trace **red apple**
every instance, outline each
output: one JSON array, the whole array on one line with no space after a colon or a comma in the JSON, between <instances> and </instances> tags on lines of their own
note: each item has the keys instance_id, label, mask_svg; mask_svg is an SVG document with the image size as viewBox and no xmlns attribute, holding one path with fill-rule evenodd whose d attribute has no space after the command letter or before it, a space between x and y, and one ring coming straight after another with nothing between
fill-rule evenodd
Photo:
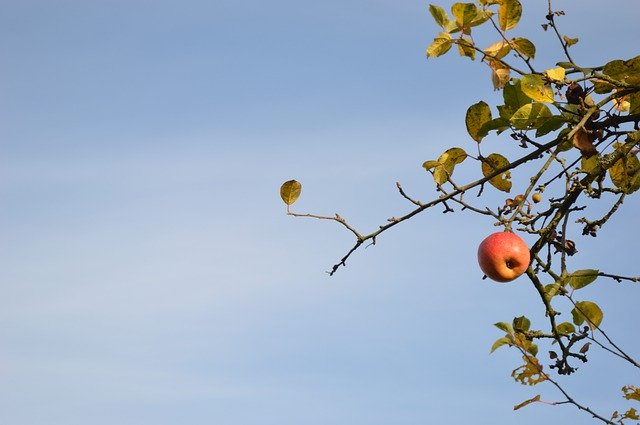
<instances>
[{"instance_id":1,"label":"red apple","mask_svg":"<svg viewBox=\"0 0 640 425\"><path fill-rule=\"evenodd\" d=\"M496 232L484 239L478 247L478 261L481 269L487 277L498 282L508 282L514 280L525 272L529 265L530 261L530 251L524 240L514 233L508 232Z\"/></svg>"}]
</instances>

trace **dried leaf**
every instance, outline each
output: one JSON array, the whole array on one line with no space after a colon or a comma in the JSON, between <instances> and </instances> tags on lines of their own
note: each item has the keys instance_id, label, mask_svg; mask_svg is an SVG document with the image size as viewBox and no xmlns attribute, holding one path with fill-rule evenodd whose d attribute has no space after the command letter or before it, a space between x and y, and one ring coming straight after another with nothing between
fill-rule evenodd
<instances>
[{"instance_id":1,"label":"dried leaf","mask_svg":"<svg viewBox=\"0 0 640 425\"><path fill-rule=\"evenodd\" d=\"M543 368L536 357L528 355L524 355L523 357L525 364L515 369L512 373L512 377L517 381L524 385L535 385L546 380L547 378L543 372Z\"/></svg>"},{"instance_id":2,"label":"dried leaf","mask_svg":"<svg viewBox=\"0 0 640 425\"><path fill-rule=\"evenodd\" d=\"M514 406L513 410L517 410L529 404L540 401L541 397L540 395L536 395L536 396L521 403L515 406Z\"/></svg>"},{"instance_id":3,"label":"dried leaf","mask_svg":"<svg viewBox=\"0 0 640 425\"><path fill-rule=\"evenodd\" d=\"M490 60L489 65L492 71L492 81L495 91L503 88L510 78L510 69L504 64L497 60Z\"/></svg>"},{"instance_id":4,"label":"dried leaf","mask_svg":"<svg viewBox=\"0 0 640 425\"><path fill-rule=\"evenodd\" d=\"M584 128L580 127L574 134L572 140L573 146L580 150L583 156L584 157L588 158L598 153L593 143L593 138Z\"/></svg>"}]
</instances>

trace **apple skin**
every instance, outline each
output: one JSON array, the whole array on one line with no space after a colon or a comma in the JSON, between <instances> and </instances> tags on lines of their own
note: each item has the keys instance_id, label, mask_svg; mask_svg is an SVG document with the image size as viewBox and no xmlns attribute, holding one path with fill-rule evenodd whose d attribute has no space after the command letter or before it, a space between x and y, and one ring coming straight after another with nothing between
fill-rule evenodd
<instances>
[{"instance_id":1,"label":"apple skin","mask_svg":"<svg viewBox=\"0 0 640 425\"><path fill-rule=\"evenodd\" d=\"M490 235L482 241L478 248L478 261L481 269L487 277L498 282L508 282L514 280L525 272L529 265L530 261L530 252L529 248L523 239L514 233L510 232L497 232Z\"/></svg>"}]
</instances>

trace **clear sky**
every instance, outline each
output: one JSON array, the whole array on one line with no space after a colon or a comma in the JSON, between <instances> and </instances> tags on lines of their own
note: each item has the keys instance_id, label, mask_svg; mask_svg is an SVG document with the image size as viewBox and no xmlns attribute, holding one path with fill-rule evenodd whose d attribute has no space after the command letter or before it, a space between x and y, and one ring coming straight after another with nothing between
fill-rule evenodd
<instances>
[{"instance_id":1,"label":"clear sky","mask_svg":"<svg viewBox=\"0 0 640 425\"><path fill-rule=\"evenodd\" d=\"M489 346L502 334L491 325L523 313L535 318L533 326L544 326L540 303L524 278L506 286L482 281L475 259L477 243L495 228L485 217L430 211L382 236L377 245L357 253L334 278L324 274L352 245L351 235L332 223L287 217L277 190L283 181L296 177L305 187L295 210L321 214L339 213L365 233L411 208L394 189L396 180L422 200L435 197L431 178L419 166L451 146L474 147L462 121L467 107L481 99L495 99L486 67L455 56L428 61L423 52L437 31L424 2L377 0L308 1L154 0L1 0L0 17L0 423L11 425L297 425L538 424L543 421L587 423L589 419L571 408L534 405L513 413L512 406L539 393L549 402L560 398L551 386L521 387L508 376L520 362L517 353L504 349L489 356ZM640 5L624 0L565 2L556 2L567 14L559 23L568 34L581 38L574 48L576 60L586 66L638 55ZM577 237L579 253L571 262L573 269L589 267L638 276L637 200L630 199L599 239ZM637 324L638 288L602 280L585 289L584 296L599 300L605 312L604 327L633 353L640 353ZM610 399L626 382L610 357L593 349L592 360L567 382L576 397L607 413L621 407ZM528 22L520 31L538 43L541 69L560 60L558 48L540 28L546 2L524 1ZM487 190L487 205L494 205L504 196ZM488 141L500 151L507 138Z\"/></svg>"}]
</instances>

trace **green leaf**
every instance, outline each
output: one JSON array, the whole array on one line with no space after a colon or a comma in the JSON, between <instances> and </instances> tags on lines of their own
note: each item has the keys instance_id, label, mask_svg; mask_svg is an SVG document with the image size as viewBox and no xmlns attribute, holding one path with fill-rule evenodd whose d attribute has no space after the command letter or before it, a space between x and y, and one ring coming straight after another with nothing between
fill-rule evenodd
<instances>
[{"instance_id":1,"label":"green leaf","mask_svg":"<svg viewBox=\"0 0 640 425\"><path fill-rule=\"evenodd\" d=\"M500 117L491 120L485 123L481 128L478 133L479 136L483 138L491 131L497 130L498 135L503 131L509 128L509 120Z\"/></svg>"},{"instance_id":2,"label":"green leaf","mask_svg":"<svg viewBox=\"0 0 640 425\"><path fill-rule=\"evenodd\" d=\"M492 174L497 170L505 167L509 165L509 161L503 156L496 153L492 153L487 157L482 159L482 163L481 167L483 175L486 177ZM497 189L509 193L513 183L510 180L510 171L506 171L489 179L489 183Z\"/></svg>"},{"instance_id":3,"label":"green leaf","mask_svg":"<svg viewBox=\"0 0 640 425\"><path fill-rule=\"evenodd\" d=\"M536 395L536 396L521 403L515 406L514 406L513 410L517 410L530 404L536 402L540 401L541 397L540 395Z\"/></svg>"},{"instance_id":4,"label":"green leaf","mask_svg":"<svg viewBox=\"0 0 640 425\"><path fill-rule=\"evenodd\" d=\"M461 56L465 56L470 58L471 60L475 60L476 54L476 50L475 50L473 42L469 40L464 38L460 38L457 42L458 49Z\"/></svg>"},{"instance_id":5,"label":"green leaf","mask_svg":"<svg viewBox=\"0 0 640 425\"><path fill-rule=\"evenodd\" d=\"M435 5L429 4L429 10L436 23L444 29L449 22L449 18L446 12L442 7Z\"/></svg>"},{"instance_id":6,"label":"green leaf","mask_svg":"<svg viewBox=\"0 0 640 425\"><path fill-rule=\"evenodd\" d=\"M595 93L600 94L606 94L611 92L615 89L614 85L604 80L594 79L590 80L593 84L594 90Z\"/></svg>"},{"instance_id":7,"label":"green leaf","mask_svg":"<svg viewBox=\"0 0 640 425\"><path fill-rule=\"evenodd\" d=\"M523 37L516 37L511 40L514 49L527 58L534 59L536 51L535 45L529 40Z\"/></svg>"},{"instance_id":8,"label":"green leaf","mask_svg":"<svg viewBox=\"0 0 640 425\"><path fill-rule=\"evenodd\" d=\"M601 323L603 318L603 313L597 304L589 301L583 301L577 303L572 311L573 323L579 326L586 321L590 328L593 330L598 327Z\"/></svg>"},{"instance_id":9,"label":"green leaf","mask_svg":"<svg viewBox=\"0 0 640 425\"><path fill-rule=\"evenodd\" d=\"M566 123L566 119L562 116L552 116L544 121L537 129L536 133L536 137L540 137L559 129Z\"/></svg>"},{"instance_id":10,"label":"green leaf","mask_svg":"<svg viewBox=\"0 0 640 425\"><path fill-rule=\"evenodd\" d=\"M522 6L518 0L499 0L498 19L500 27L503 31L510 30L516 26L520 19L522 14Z\"/></svg>"},{"instance_id":11,"label":"green leaf","mask_svg":"<svg viewBox=\"0 0 640 425\"><path fill-rule=\"evenodd\" d=\"M491 348L490 353L492 353L498 348L504 345L512 345L512 340L509 336L505 336L500 338L495 341Z\"/></svg>"},{"instance_id":12,"label":"green leaf","mask_svg":"<svg viewBox=\"0 0 640 425\"><path fill-rule=\"evenodd\" d=\"M467 130L469 134L476 142L480 143L485 134L483 135L481 131L484 125L492 119L491 111L487 103L483 101L477 103L470 106L467 111L465 121Z\"/></svg>"},{"instance_id":13,"label":"green leaf","mask_svg":"<svg viewBox=\"0 0 640 425\"><path fill-rule=\"evenodd\" d=\"M282 184L280 190L280 196L287 206L291 205L297 200L301 193L302 185L298 181L294 180L289 180Z\"/></svg>"},{"instance_id":14,"label":"green leaf","mask_svg":"<svg viewBox=\"0 0 640 425\"><path fill-rule=\"evenodd\" d=\"M563 322L556 326L556 328L559 333L563 335L568 335L576 332L576 330L573 324L568 322Z\"/></svg>"},{"instance_id":15,"label":"green leaf","mask_svg":"<svg viewBox=\"0 0 640 425\"><path fill-rule=\"evenodd\" d=\"M619 160L608 170L611 179L614 185L622 190L627 194L630 194L640 189L640 162L635 154L630 156L624 157Z\"/></svg>"},{"instance_id":16,"label":"green leaf","mask_svg":"<svg viewBox=\"0 0 640 425\"><path fill-rule=\"evenodd\" d=\"M513 334L513 331L512 325L506 322L498 322L493 325L495 326L508 334Z\"/></svg>"},{"instance_id":17,"label":"green leaf","mask_svg":"<svg viewBox=\"0 0 640 425\"><path fill-rule=\"evenodd\" d=\"M522 77L521 84L522 91L529 97L535 101L551 103L554 101L554 95L551 86L547 83L541 75L533 74L527 74Z\"/></svg>"},{"instance_id":18,"label":"green leaf","mask_svg":"<svg viewBox=\"0 0 640 425\"><path fill-rule=\"evenodd\" d=\"M526 104L531 103L531 99L522 91L521 81L515 78L513 83L509 83L504 86L503 93L503 97L505 105L513 109L514 112Z\"/></svg>"},{"instance_id":19,"label":"green leaf","mask_svg":"<svg viewBox=\"0 0 640 425\"><path fill-rule=\"evenodd\" d=\"M544 122L552 116L550 109L544 103L531 103L523 106L514 113L510 120L511 124L517 129L523 130L540 128Z\"/></svg>"},{"instance_id":20,"label":"green leaf","mask_svg":"<svg viewBox=\"0 0 640 425\"><path fill-rule=\"evenodd\" d=\"M520 316L513 319L513 327L515 331L525 332L529 330L530 328L531 323L529 319L524 316Z\"/></svg>"},{"instance_id":21,"label":"green leaf","mask_svg":"<svg viewBox=\"0 0 640 425\"><path fill-rule=\"evenodd\" d=\"M427 49L427 57L438 57L448 52L452 45L452 39L450 35L445 32L441 32L434 40L431 45Z\"/></svg>"},{"instance_id":22,"label":"green leaf","mask_svg":"<svg viewBox=\"0 0 640 425\"><path fill-rule=\"evenodd\" d=\"M640 83L640 55L627 61L615 60L610 62L605 65L602 72L615 80L632 85Z\"/></svg>"},{"instance_id":23,"label":"green leaf","mask_svg":"<svg viewBox=\"0 0 640 425\"><path fill-rule=\"evenodd\" d=\"M544 290L545 297L549 300L550 300L560 292L560 288L564 286L563 285L561 281L559 281L552 284L545 285Z\"/></svg>"},{"instance_id":24,"label":"green leaf","mask_svg":"<svg viewBox=\"0 0 640 425\"><path fill-rule=\"evenodd\" d=\"M564 40L567 46L567 47L571 47L573 45L577 44L579 40L578 38L571 38L565 35L564 37L563 35L563 40Z\"/></svg>"},{"instance_id":25,"label":"green leaf","mask_svg":"<svg viewBox=\"0 0 640 425\"><path fill-rule=\"evenodd\" d=\"M582 288L588 285L596 280L598 276L599 270L591 269L585 269L583 270L578 270L564 277L564 279L574 290Z\"/></svg>"}]
</instances>

